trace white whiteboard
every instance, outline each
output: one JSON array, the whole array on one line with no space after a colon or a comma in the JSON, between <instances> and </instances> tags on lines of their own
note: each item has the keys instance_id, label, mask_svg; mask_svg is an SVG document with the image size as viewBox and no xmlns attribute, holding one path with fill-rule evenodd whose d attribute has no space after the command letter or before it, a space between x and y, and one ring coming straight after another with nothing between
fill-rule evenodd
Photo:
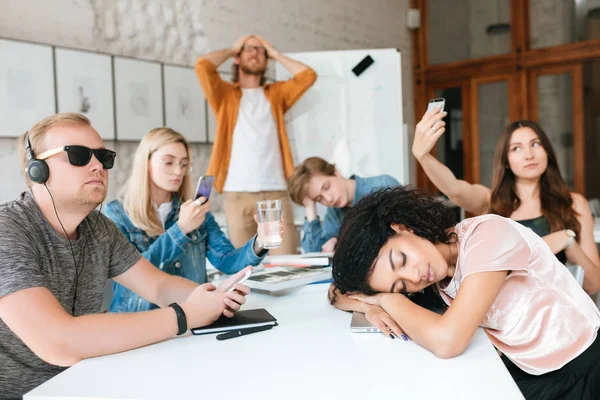
<instances>
[{"instance_id":1,"label":"white whiteboard","mask_svg":"<svg viewBox=\"0 0 600 400\"><path fill-rule=\"evenodd\" d=\"M335 164L344 177L353 174L365 177L388 173L404 185L409 183L408 161L410 154L402 117L402 97L400 53L395 49L373 49L369 50L354 50L287 53L289 57L309 65L318 75L317 81L285 115L287 130L296 166L310 156L319 156ZM351 70L368 55L373 58L374 63L357 77ZM276 80L288 80L292 75L278 63L276 69Z\"/></svg>"}]
</instances>

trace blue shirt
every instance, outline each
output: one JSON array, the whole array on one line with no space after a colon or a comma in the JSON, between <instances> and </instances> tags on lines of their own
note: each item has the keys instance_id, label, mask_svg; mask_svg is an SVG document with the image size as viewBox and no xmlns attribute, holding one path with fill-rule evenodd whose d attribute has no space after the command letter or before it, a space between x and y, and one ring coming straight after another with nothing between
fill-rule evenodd
<instances>
[{"instance_id":1,"label":"blue shirt","mask_svg":"<svg viewBox=\"0 0 600 400\"><path fill-rule=\"evenodd\" d=\"M258 265L266 254L266 249L259 255L255 254L253 246L256 236L239 249L235 249L222 231L211 213L207 213L204 223L198 228L186 235L177 224L180 207L178 197L173 196L173 207L165 222L165 232L157 237L150 237L142 230L135 226L118 200L114 200L107 204L105 213L118 227L147 260L160 269L169 274L183 277L200 284L207 282L206 265L206 257L214 267L227 274L233 274L248 265ZM109 310L113 312L133 312L150 310L158 307L139 296L134 292L115 282L113 286L114 294Z\"/></svg>"},{"instance_id":2,"label":"blue shirt","mask_svg":"<svg viewBox=\"0 0 600 400\"><path fill-rule=\"evenodd\" d=\"M323 244L333 237L337 237L343 221L347 208L330 208L325 212L323 225L319 218L309 222L305 219L304 228L304 235L302 241L302 246L305 252L320 252ZM352 206L356 205L361 199L376 190L389 187L400 186L399 182L394 178L388 175L383 175L367 178L361 178L354 175L349 178L356 180L356 188Z\"/></svg>"}]
</instances>

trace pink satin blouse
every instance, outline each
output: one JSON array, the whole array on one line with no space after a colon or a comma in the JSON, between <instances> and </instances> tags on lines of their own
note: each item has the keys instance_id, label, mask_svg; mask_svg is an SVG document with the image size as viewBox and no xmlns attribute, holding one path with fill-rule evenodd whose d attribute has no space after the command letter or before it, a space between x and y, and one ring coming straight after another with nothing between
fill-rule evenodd
<instances>
[{"instance_id":1,"label":"pink satin blouse","mask_svg":"<svg viewBox=\"0 0 600 400\"><path fill-rule=\"evenodd\" d=\"M505 270L510 271L495 301L480 324L494 345L526 373L539 375L559 369L585 351L595 340L600 323L600 311L567 269L555 257L546 243L531 230L512 220L495 215L485 215L464 220L455 227L458 238L458 257L455 275L446 287L439 286L442 297L450 305L464 279L472 273Z\"/></svg>"}]
</instances>

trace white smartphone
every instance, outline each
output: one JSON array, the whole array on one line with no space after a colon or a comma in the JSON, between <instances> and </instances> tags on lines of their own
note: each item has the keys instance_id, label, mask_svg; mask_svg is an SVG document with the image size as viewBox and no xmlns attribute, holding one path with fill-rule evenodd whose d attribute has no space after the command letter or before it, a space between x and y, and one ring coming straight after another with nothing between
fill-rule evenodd
<instances>
[{"instance_id":1,"label":"white smartphone","mask_svg":"<svg viewBox=\"0 0 600 400\"><path fill-rule=\"evenodd\" d=\"M436 110L437 109L441 106L441 108L438 112L443 112L444 111L445 103L445 99L443 98L436 98L431 100L430 100L428 104L427 112L431 112Z\"/></svg>"},{"instance_id":2,"label":"white smartphone","mask_svg":"<svg viewBox=\"0 0 600 400\"><path fill-rule=\"evenodd\" d=\"M352 332L359 333L379 333L380 329L371 324L366 318L364 313L354 311L352 317L350 326Z\"/></svg>"},{"instance_id":3,"label":"white smartphone","mask_svg":"<svg viewBox=\"0 0 600 400\"><path fill-rule=\"evenodd\" d=\"M223 288L224 289L220 289L221 291L226 292L234 290L236 284L240 284L247 280L251 275L253 270L251 267L242 277L233 282L228 286Z\"/></svg>"}]
</instances>

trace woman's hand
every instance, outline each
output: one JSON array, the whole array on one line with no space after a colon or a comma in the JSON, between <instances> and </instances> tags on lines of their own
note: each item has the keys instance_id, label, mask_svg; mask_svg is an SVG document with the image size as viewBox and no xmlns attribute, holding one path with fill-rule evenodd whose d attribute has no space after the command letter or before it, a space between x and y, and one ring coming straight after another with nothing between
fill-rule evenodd
<instances>
[{"instance_id":1,"label":"woman's hand","mask_svg":"<svg viewBox=\"0 0 600 400\"><path fill-rule=\"evenodd\" d=\"M257 225L257 234L256 239L254 243L254 250L255 254L260 254L264 249L264 244L261 237L260 233L258 217L257 215L254 215L254 219ZM284 233L285 231L284 218L282 215L280 223L280 235L283 240Z\"/></svg>"},{"instance_id":2,"label":"woman's hand","mask_svg":"<svg viewBox=\"0 0 600 400\"><path fill-rule=\"evenodd\" d=\"M379 306L371 305L366 305L365 315L366 319L373 325L379 329L384 336L392 337L390 333L405 340L409 340L404 333L397 324L388 313Z\"/></svg>"},{"instance_id":3,"label":"woman's hand","mask_svg":"<svg viewBox=\"0 0 600 400\"><path fill-rule=\"evenodd\" d=\"M381 304L381 300L386 296L390 294L388 293L380 293L373 295L367 295L360 293L354 293L356 294L351 294L350 293L349 298L363 302L371 305L380 306Z\"/></svg>"},{"instance_id":4,"label":"woman's hand","mask_svg":"<svg viewBox=\"0 0 600 400\"><path fill-rule=\"evenodd\" d=\"M445 131L445 123L442 119L447 115L447 112L442 112L440 107L432 112L427 112L416 126L415 130L412 153L419 162L424 156L428 155L436 144L438 139Z\"/></svg>"},{"instance_id":5,"label":"woman's hand","mask_svg":"<svg viewBox=\"0 0 600 400\"><path fill-rule=\"evenodd\" d=\"M181 229L186 235L195 230L205 222L206 214L210 209L210 205L205 197L199 197L196 201L189 200L181 205L179 215L178 224Z\"/></svg>"}]
</instances>

